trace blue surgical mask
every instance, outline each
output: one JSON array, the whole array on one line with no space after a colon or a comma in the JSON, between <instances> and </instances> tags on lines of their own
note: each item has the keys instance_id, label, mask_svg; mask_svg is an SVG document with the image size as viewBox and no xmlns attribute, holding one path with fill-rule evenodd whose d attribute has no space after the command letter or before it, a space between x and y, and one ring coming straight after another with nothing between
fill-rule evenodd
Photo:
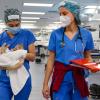
<instances>
[{"instance_id":1,"label":"blue surgical mask","mask_svg":"<svg viewBox=\"0 0 100 100\"><path fill-rule=\"evenodd\" d=\"M18 27L11 27L7 26L6 30L9 32L10 32L14 35L18 33L19 33L20 29L19 25Z\"/></svg>"}]
</instances>

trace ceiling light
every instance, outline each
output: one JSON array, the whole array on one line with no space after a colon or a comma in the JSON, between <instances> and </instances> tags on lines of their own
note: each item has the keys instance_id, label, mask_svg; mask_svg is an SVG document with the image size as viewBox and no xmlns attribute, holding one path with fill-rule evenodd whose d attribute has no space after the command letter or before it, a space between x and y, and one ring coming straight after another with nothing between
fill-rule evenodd
<instances>
[{"instance_id":1,"label":"ceiling light","mask_svg":"<svg viewBox=\"0 0 100 100\"><path fill-rule=\"evenodd\" d=\"M22 12L22 14L37 14L44 15L46 13L42 12Z\"/></svg>"},{"instance_id":2,"label":"ceiling light","mask_svg":"<svg viewBox=\"0 0 100 100\"><path fill-rule=\"evenodd\" d=\"M92 14L97 13L97 9L92 9L94 8L90 9L86 9L84 10L84 14Z\"/></svg>"},{"instance_id":3,"label":"ceiling light","mask_svg":"<svg viewBox=\"0 0 100 100\"><path fill-rule=\"evenodd\" d=\"M54 5L52 4L48 4L44 3L46 4L40 3L24 3L24 6L33 6L46 7L52 7Z\"/></svg>"},{"instance_id":4,"label":"ceiling light","mask_svg":"<svg viewBox=\"0 0 100 100\"><path fill-rule=\"evenodd\" d=\"M90 8L94 9L98 7L96 6L87 6L84 8L88 9L92 9Z\"/></svg>"},{"instance_id":5,"label":"ceiling light","mask_svg":"<svg viewBox=\"0 0 100 100\"><path fill-rule=\"evenodd\" d=\"M35 26L32 24L22 24L20 25L31 26Z\"/></svg>"},{"instance_id":6,"label":"ceiling light","mask_svg":"<svg viewBox=\"0 0 100 100\"><path fill-rule=\"evenodd\" d=\"M100 9L100 6L87 6L84 8L89 9L96 9L96 8Z\"/></svg>"},{"instance_id":7,"label":"ceiling light","mask_svg":"<svg viewBox=\"0 0 100 100\"><path fill-rule=\"evenodd\" d=\"M38 17L20 17L23 19L41 19Z\"/></svg>"},{"instance_id":8,"label":"ceiling light","mask_svg":"<svg viewBox=\"0 0 100 100\"><path fill-rule=\"evenodd\" d=\"M60 24L62 22L52 22L55 24Z\"/></svg>"},{"instance_id":9,"label":"ceiling light","mask_svg":"<svg viewBox=\"0 0 100 100\"><path fill-rule=\"evenodd\" d=\"M21 28L33 29L37 29L39 27L32 25L34 24L23 24L22 23Z\"/></svg>"},{"instance_id":10,"label":"ceiling light","mask_svg":"<svg viewBox=\"0 0 100 100\"><path fill-rule=\"evenodd\" d=\"M91 21L100 21L100 18L96 19L92 19Z\"/></svg>"},{"instance_id":11,"label":"ceiling light","mask_svg":"<svg viewBox=\"0 0 100 100\"><path fill-rule=\"evenodd\" d=\"M22 25L21 28L30 29L37 29L39 27L31 26L26 26Z\"/></svg>"},{"instance_id":12,"label":"ceiling light","mask_svg":"<svg viewBox=\"0 0 100 100\"><path fill-rule=\"evenodd\" d=\"M36 23L38 21L20 21L23 23Z\"/></svg>"}]
</instances>

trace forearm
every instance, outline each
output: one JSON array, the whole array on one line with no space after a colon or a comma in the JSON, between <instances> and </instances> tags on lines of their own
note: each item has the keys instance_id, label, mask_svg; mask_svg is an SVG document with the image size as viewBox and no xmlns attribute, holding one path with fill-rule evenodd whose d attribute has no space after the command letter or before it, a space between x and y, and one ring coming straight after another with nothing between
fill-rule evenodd
<instances>
[{"instance_id":1,"label":"forearm","mask_svg":"<svg viewBox=\"0 0 100 100\"><path fill-rule=\"evenodd\" d=\"M35 47L34 44L30 44L28 47L28 53L26 55L25 59L33 62L35 59L35 55L36 55L35 51Z\"/></svg>"},{"instance_id":2,"label":"forearm","mask_svg":"<svg viewBox=\"0 0 100 100\"><path fill-rule=\"evenodd\" d=\"M85 58L92 62L93 60L91 56L91 52L89 51L85 51L84 54L84 58Z\"/></svg>"},{"instance_id":3,"label":"forearm","mask_svg":"<svg viewBox=\"0 0 100 100\"><path fill-rule=\"evenodd\" d=\"M3 67L0 66L0 69L3 70L10 70L8 71L15 70L16 70L20 67L17 63L15 66L11 66Z\"/></svg>"},{"instance_id":4,"label":"forearm","mask_svg":"<svg viewBox=\"0 0 100 100\"><path fill-rule=\"evenodd\" d=\"M44 81L44 83L42 84L47 85L48 84L50 77L53 71L53 64L52 66L49 62L48 64L49 64L47 68L46 69Z\"/></svg>"},{"instance_id":5,"label":"forearm","mask_svg":"<svg viewBox=\"0 0 100 100\"><path fill-rule=\"evenodd\" d=\"M32 53L27 53L25 59L26 59L33 62L35 58L35 52L34 54Z\"/></svg>"},{"instance_id":6,"label":"forearm","mask_svg":"<svg viewBox=\"0 0 100 100\"><path fill-rule=\"evenodd\" d=\"M14 67L16 66L10 66L4 67L0 66L0 69L3 70L15 70L18 69Z\"/></svg>"},{"instance_id":7,"label":"forearm","mask_svg":"<svg viewBox=\"0 0 100 100\"><path fill-rule=\"evenodd\" d=\"M11 71L12 70L16 70L20 68L20 66L21 68L24 62L23 58L22 60L21 58L20 61L14 65L12 66L3 66L5 67L0 66L0 69L3 70L7 70Z\"/></svg>"},{"instance_id":8,"label":"forearm","mask_svg":"<svg viewBox=\"0 0 100 100\"><path fill-rule=\"evenodd\" d=\"M48 59L46 70L45 74L44 83L42 84L47 85L48 85L49 80L51 75L53 71L54 63L54 55L51 54Z\"/></svg>"},{"instance_id":9,"label":"forearm","mask_svg":"<svg viewBox=\"0 0 100 100\"><path fill-rule=\"evenodd\" d=\"M3 70L13 70L13 66L6 66L8 67L2 66L4 67L0 66L0 69Z\"/></svg>"}]
</instances>

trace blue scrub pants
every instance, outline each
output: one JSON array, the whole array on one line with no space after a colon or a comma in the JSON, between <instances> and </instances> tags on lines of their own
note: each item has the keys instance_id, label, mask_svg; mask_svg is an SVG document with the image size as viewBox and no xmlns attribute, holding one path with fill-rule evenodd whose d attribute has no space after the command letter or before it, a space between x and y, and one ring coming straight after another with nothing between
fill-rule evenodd
<instances>
[{"instance_id":1,"label":"blue scrub pants","mask_svg":"<svg viewBox=\"0 0 100 100\"><path fill-rule=\"evenodd\" d=\"M12 100L12 96L13 96L12 90L11 91L10 82L8 80L7 81L6 80L3 79L3 80L0 80L0 100ZM14 96L14 100L28 100L31 90L32 87L31 87L31 75L27 81L24 87L20 92L19 94ZM5 80L3 81L3 80ZM1 77L0 78L1 78ZM3 78L3 77L2 77Z\"/></svg>"},{"instance_id":2,"label":"blue scrub pants","mask_svg":"<svg viewBox=\"0 0 100 100\"><path fill-rule=\"evenodd\" d=\"M80 95L79 91L75 88L73 90L73 86L72 83L71 83L64 81L63 81L59 90L58 91L53 93L53 100L88 100L88 98L86 97L82 98Z\"/></svg>"}]
</instances>

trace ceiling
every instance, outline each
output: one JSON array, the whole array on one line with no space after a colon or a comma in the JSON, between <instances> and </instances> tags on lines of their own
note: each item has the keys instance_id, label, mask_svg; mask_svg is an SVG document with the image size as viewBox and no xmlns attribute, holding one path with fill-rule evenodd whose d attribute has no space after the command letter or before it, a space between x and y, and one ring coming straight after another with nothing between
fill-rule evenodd
<instances>
[{"instance_id":1,"label":"ceiling","mask_svg":"<svg viewBox=\"0 0 100 100\"><path fill-rule=\"evenodd\" d=\"M57 11L57 5L63 0L0 0L0 20L3 20L4 16L3 18L4 13L3 13L5 9L10 8L17 8L22 12L45 12L45 14L43 15L32 15L34 14L30 15L22 14L22 17L40 17L40 19L34 21L38 21L37 22L33 24L37 27L33 29L31 29L35 32L39 31L44 28L45 29L49 24L53 24L53 22L55 22L59 21L59 15ZM84 13L83 10L84 7L89 6L100 6L100 0L72 0L74 1L81 5L82 9L82 13ZM23 3L52 3L53 5L53 7L31 7L23 6ZM84 16L82 17L86 18L88 17ZM89 14L88 15L89 17Z\"/></svg>"}]
</instances>

